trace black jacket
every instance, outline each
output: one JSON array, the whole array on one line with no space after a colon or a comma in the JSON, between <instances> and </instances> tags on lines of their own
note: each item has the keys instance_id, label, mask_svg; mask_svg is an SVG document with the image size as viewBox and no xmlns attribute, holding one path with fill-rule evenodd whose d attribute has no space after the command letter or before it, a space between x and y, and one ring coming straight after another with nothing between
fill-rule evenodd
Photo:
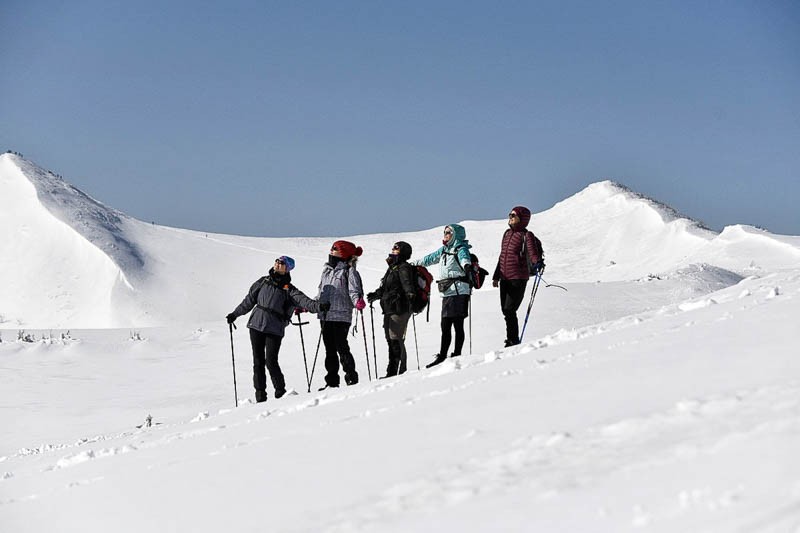
<instances>
[{"instance_id":1,"label":"black jacket","mask_svg":"<svg viewBox=\"0 0 800 533\"><path fill-rule=\"evenodd\" d=\"M381 281L381 285L376 292L379 296L382 310L384 314L403 314L411 311L410 302L416 295L416 290L415 286L416 278L414 271L414 267L404 261L398 264L390 266Z\"/></svg>"}]
</instances>

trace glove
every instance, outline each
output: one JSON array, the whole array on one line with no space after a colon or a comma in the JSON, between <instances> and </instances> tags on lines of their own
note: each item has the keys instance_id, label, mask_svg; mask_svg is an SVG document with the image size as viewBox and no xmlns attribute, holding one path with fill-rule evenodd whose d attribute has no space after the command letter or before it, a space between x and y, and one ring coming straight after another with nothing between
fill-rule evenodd
<instances>
[{"instance_id":1,"label":"glove","mask_svg":"<svg viewBox=\"0 0 800 533\"><path fill-rule=\"evenodd\" d=\"M319 307L319 308L322 313L326 313L330 310L331 306L330 302L320 302Z\"/></svg>"},{"instance_id":2,"label":"glove","mask_svg":"<svg viewBox=\"0 0 800 533\"><path fill-rule=\"evenodd\" d=\"M355 304L355 308L359 311L363 310L366 307L366 303L363 298L359 298Z\"/></svg>"},{"instance_id":3,"label":"glove","mask_svg":"<svg viewBox=\"0 0 800 533\"><path fill-rule=\"evenodd\" d=\"M370 304L379 299L380 298L377 292L371 292L367 294L367 300Z\"/></svg>"},{"instance_id":4,"label":"glove","mask_svg":"<svg viewBox=\"0 0 800 533\"><path fill-rule=\"evenodd\" d=\"M499 280L495 280L497 279L493 280L492 281L492 286L496 288L497 287L499 286Z\"/></svg>"},{"instance_id":5,"label":"glove","mask_svg":"<svg viewBox=\"0 0 800 533\"><path fill-rule=\"evenodd\" d=\"M230 314L226 315L226 319L228 324L233 324L238 316L233 313L228 313Z\"/></svg>"},{"instance_id":6,"label":"glove","mask_svg":"<svg viewBox=\"0 0 800 533\"><path fill-rule=\"evenodd\" d=\"M543 260L539 260L533 266L535 275L537 272L539 275L543 274L543 273L545 269L545 264Z\"/></svg>"},{"instance_id":7,"label":"glove","mask_svg":"<svg viewBox=\"0 0 800 533\"><path fill-rule=\"evenodd\" d=\"M300 315L302 313L308 311L304 308L296 307L294 310L294 314L296 315Z\"/></svg>"}]
</instances>

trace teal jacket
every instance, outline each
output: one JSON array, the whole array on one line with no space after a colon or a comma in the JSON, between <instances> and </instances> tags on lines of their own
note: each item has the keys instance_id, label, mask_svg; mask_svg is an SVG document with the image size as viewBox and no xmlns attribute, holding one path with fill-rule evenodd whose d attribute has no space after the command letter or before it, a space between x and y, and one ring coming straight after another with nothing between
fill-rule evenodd
<instances>
[{"instance_id":1,"label":"teal jacket","mask_svg":"<svg viewBox=\"0 0 800 533\"><path fill-rule=\"evenodd\" d=\"M451 224L447 226L453 230L453 237L448 244L443 246L419 260L408 263L428 267L439 262L439 274L436 280L457 279L465 276L464 265L471 265L470 250L471 246L466 238L466 230L458 224ZM447 297L459 295L469 295L471 290L467 282L459 280L453 283L444 291L440 293L442 297Z\"/></svg>"}]
</instances>

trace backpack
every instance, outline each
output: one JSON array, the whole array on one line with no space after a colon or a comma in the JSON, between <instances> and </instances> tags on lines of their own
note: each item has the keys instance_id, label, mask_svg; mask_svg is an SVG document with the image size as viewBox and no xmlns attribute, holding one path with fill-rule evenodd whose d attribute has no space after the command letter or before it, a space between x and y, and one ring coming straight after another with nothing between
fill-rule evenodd
<instances>
[{"instance_id":1,"label":"backpack","mask_svg":"<svg viewBox=\"0 0 800 533\"><path fill-rule=\"evenodd\" d=\"M489 272L480 267L478 257L474 254L470 253L470 257L472 266L472 269L468 276L468 284L475 289L480 289L483 285L485 279Z\"/></svg>"},{"instance_id":2,"label":"backpack","mask_svg":"<svg viewBox=\"0 0 800 533\"><path fill-rule=\"evenodd\" d=\"M523 238L521 256L524 257L528 266L529 276L535 276L539 270L538 266L530 261L530 258L527 252L527 234L530 233L534 246L534 252L538 255L542 268L543 273L544 261L544 253L541 241L534 233L527 230L524 231Z\"/></svg>"},{"instance_id":3,"label":"backpack","mask_svg":"<svg viewBox=\"0 0 800 533\"><path fill-rule=\"evenodd\" d=\"M415 297L411 305L411 309L412 313L417 314L421 312L427 307L429 313L430 294L433 281L433 277L427 269L423 266L412 266L414 273L414 280L416 291Z\"/></svg>"}]
</instances>

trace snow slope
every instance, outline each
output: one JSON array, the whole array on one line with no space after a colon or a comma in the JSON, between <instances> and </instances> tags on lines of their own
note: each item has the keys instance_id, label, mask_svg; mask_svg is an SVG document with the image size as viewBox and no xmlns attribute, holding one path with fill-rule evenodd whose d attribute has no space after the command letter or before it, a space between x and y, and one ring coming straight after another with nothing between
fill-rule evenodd
<instances>
[{"instance_id":1,"label":"snow slope","mask_svg":"<svg viewBox=\"0 0 800 533\"><path fill-rule=\"evenodd\" d=\"M370 379L386 365L386 345L367 312L350 342L362 381L358 385L318 393L324 371L321 353L310 387L306 381L306 364L311 368L320 324L312 317L303 329L305 353L297 327L288 329L279 359L293 394L252 405L251 363L244 319L231 335L223 319L278 254L296 257L295 283L312 296L332 238L270 239L207 234L143 223L108 209L22 160L0 156L0 282L0 470L0 531L166 532L269 531L309 532L655 531L800 531L800 331L800 236L777 236L748 226L732 226L717 234L659 204L612 182L600 182L534 216L532 226L545 243L548 267L545 278L568 289L541 286L522 345L501 350L504 328L496 289L487 286L473 294L470 339L462 356L427 371L423 366L439 348L438 299L434 299L429 324L419 315L408 332L409 373L386 380ZM437 247L442 227L418 233L353 236L366 251L358 267L368 289L377 286L391 242L402 239L413 244L416 257ZM488 269L494 264L505 221L466 221L469 238ZM41 278L61 283L60 292L36 289ZM34 339L16 339L21 324ZM240 407L233 408L235 375Z\"/></svg>"},{"instance_id":2,"label":"snow slope","mask_svg":"<svg viewBox=\"0 0 800 533\"><path fill-rule=\"evenodd\" d=\"M0 412L6 456L0 455L0 519L4 531L80 530L85 531L463 531L796 531L800 524L800 365L796 319L800 311L800 271L744 279L737 285L675 304L583 327L554 330L508 350L495 349L451 360L431 370L412 370L402 377L369 382L358 337L351 341L363 380L359 385L324 393L306 394L302 359L295 341L281 351L284 370L299 394L233 409L227 330L217 323L195 331L145 330L146 341L128 341L116 330L79 332L81 338L33 343L3 342L0 346L2 389L8 399ZM237 333L239 390L243 402L249 395L246 335ZM436 327L418 324L421 337L436 337ZM479 334L499 338L500 329L484 327ZM150 413L154 426L137 428ZM34 385L23 377L32 371L39 377ZM379 362L385 365L385 350L379 347ZM27 446L7 446L27 439Z\"/></svg>"}]
</instances>

